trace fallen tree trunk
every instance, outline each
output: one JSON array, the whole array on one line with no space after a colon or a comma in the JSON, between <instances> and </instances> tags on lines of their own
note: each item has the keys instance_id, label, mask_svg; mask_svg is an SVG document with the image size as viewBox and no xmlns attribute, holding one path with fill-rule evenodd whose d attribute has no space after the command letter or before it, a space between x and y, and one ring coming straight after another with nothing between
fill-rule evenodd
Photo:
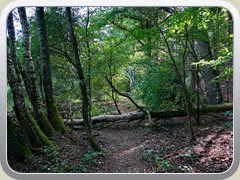
<instances>
[{"instance_id":1,"label":"fallen tree trunk","mask_svg":"<svg viewBox=\"0 0 240 180\"><path fill-rule=\"evenodd\" d=\"M128 122L136 120L141 120L146 118L147 114L142 112L138 113L121 115L104 115L96 116L91 118L93 124L104 122L111 122L128 121ZM233 104L231 103L226 103L222 104L214 105L209 105L205 107L200 109L200 113L215 112L217 112L231 110L233 109ZM187 114L185 111L181 110L179 111L170 111L154 112L150 112L152 118L162 118L181 117L186 116ZM83 120L81 119L75 119L72 124L68 121L64 123L67 125L83 125ZM195 111L196 111L196 109L192 109Z\"/></svg>"},{"instance_id":2,"label":"fallen tree trunk","mask_svg":"<svg viewBox=\"0 0 240 180\"><path fill-rule=\"evenodd\" d=\"M232 110L233 108L233 103L231 102L229 103L220 104L214 105L207 105L206 108L204 108L200 109L201 114L202 113L211 112L216 112L225 111Z\"/></svg>"},{"instance_id":3,"label":"fallen tree trunk","mask_svg":"<svg viewBox=\"0 0 240 180\"><path fill-rule=\"evenodd\" d=\"M140 120L145 118L146 114L141 112L141 113L128 114L120 115L104 115L96 116L91 118L93 124L104 122L110 122L127 121ZM76 119L73 121L73 125L83 125L83 120L81 119ZM64 123L67 125L72 125L71 122L67 121L69 122Z\"/></svg>"}]
</instances>

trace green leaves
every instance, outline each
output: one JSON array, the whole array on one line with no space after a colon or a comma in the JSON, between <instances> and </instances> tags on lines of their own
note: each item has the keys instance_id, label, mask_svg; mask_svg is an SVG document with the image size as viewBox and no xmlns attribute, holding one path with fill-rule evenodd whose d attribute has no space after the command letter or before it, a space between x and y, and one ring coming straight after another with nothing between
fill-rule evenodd
<instances>
[{"instance_id":1,"label":"green leaves","mask_svg":"<svg viewBox=\"0 0 240 180\"><path fill-rule=\"evenodd\" d=\"M211 60L207 61L203 59L198 62L196 62L190 63L194 66L195 66L199 65L203 67L204 66L209 66L213 68L213 69L221 72L221 74L215 77L215 78L212 82L214 83L223 81L228 80L230 80L233 76L233 69L231 64L233 57L233 53L227 48L225 48L221 50L220 53L224 54L223 56L219 56L216 60Z\"/></svg>"},{"instance_id":2,"label":"green leaves","mask_svg":"<svg viewBox=\"0 0 240 180\"><path fill-rule=\"evenodd\" d=\"M162 158L157 158L155 159L157 167L157 172L166 171L168 172L174 169L174 165L169 162L171 161L165 160L160 159Z\"/></svg>"},{"instance_id":3,"label":"green leaves","mask_svg":"<svg viewBox=\"0 0 240 180\"><path fill-rule=\"evenodd\" d=\"M104 153L103 152L93 151L88 151L87 153L83 155L83 163L88 164L92 164L96 165L98 164L96 160L97 157L103 157L104 155Z\"/></svg>"},{"instance_id":4,"label":"green leaves","mask_svg":"<svg viewBox=\"0 0 240 180\"><path fill-rule=\"evenodd\" d=\"M143 76L141 77L141 81L137 83L136 90L136 94L145 104L146 102L147 107L153 110L167 110L175 108L180 108L182 104L181 103L177 103L181 98L180 99L181 94L178 82L177 83L177 78L172 67L171 61L166 60L159 64L155 62L149 62L149 66L147 70L145 71Z\"/></svg>"}]
</instances>

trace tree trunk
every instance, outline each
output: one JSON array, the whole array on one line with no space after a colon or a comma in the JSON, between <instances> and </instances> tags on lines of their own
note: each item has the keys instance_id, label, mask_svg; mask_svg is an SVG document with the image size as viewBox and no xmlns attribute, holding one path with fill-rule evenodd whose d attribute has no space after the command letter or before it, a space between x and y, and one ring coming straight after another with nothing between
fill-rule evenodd
<instances>
[{"instance_id":1,"label":"tree trunk","mask_svg":"<svg viewBox=\"0 0 240 180\"><path fill-rule=\"evenodd\" d=\"M89 117L91 117L92 101L91 83L91 52L89 40L89 28L90 16L89 7L87 7L87 21L85 27L86 43L87 49L88 65L87 74L88 84L87 82L88 90L89 104L89 108L88 113L89 111Z\"/></svg>"},{"instance_id":2,"label":"tree trunk","mask_svg":"<svg viewBox=\"0 0 240 180\"><path fill-rule=\"evenodd\" d=\"M187 124L188 122L189 129L191 133L191 140L193 141L195 140L194 133L192 128L191 115L195 116L196 117L194 113L191 111L192 103L190 99L189 93L184 82L183 83L183 79L177 66L176 61L174 57L174 55L171 50L170 46L161 28L159 27L158 26L159 31L162 36L167 47L170 58L173 64L173 68L174 68L177 75L179 79L179 82L182 88L183 93L184 101L185 108L187 113L188 119ZM185 60L186 56L185 56L188 44L187 43L187 35L186 37L184 51L182 58L183 62L185 62ZM187 29L187 26L185 26L185 29Z\"/></svg>"},{"instance_id":3,"label":"tree trunk","mask_svg":"<svg viewBox=\"0 0 240 180\"><path fill-rule=\"evenodd\" d=\"M53 146L45 135L41 130L35 121L31 116L29 111L26 105L21 87L21 83L20 72L16 63L17 59L16 50L16 42L14 29L12 12L11 14L10 12L7 22L7 26L9 38L9 46L10 52L7 61L7 70L8 82L10 86L13 95L14 105L14 109L17 117L29 141L33 147Z\"/></svg>"},{"instance_id":4,"label":"tree trunk","mask_svg":"<svg viewBox=\"0 0 240 180\"><path fill-rule=\"evenodd\" d=\"M57 107L52 94L52 81L51 77L50 58L49 47L47 35L45 20L44 15L44 11L43 7L37 7L36 10L37 23L39 39L41 53L42 65L42 77L44 92L46 105L48 118L51 124L55 131L61 131L66 132L67 130L64 124L63 123L58 111Z\"/></svg>"},{"instance_id":5,"label":"tree trunk","mask_svg":"<svg viewBox=\"0 0 240 180\"><path fill-rule=\"evenodd\" d=\"M92 117L92 122L93 124L105 122L110 122L125 121L129 121L129 122L131 121L145 119L146 115L145 113L136 113L134 114L117 115L103 115ZM73 121L73 125L84 125L83 120L84 119L76 119ZM66 125L72 125L70 121L66 122Z\"/></svg>"},{"instance_id":6,"label":"tree trunk","mask_svg":"<svg viewBox=\"0 0 240 180\"><path fill-rule=\"evenodd\" d=\"M29 98L33 107L33 109L37 122L41 129L44 133L46 135L49 137L54 136L54 130L43 112L40 101L39 93L37 92L36 81L36 75L34 65L31 54L30 47L30 42L31 44L30 37L30 29L29 24L27 20L26 12L24 7L20 7L22 8L18 8L22 30L23 37L22 38L22 44L23 54L25 62L26 67L25 68L26 78L24 78L24 81Z\"/></svg>"},{"instance_id":7,"label":"tree trunk","mask_svg":"<svg viewBox=\"0 0 240 180\"><path fill-rule=\"evenodd\" d=\"M118 109L118 105L115 97L115 92L113 88L111 88L111 97L114 103L115 107L118 112L118 114L121 114L121 112L119 108ZM112 85L113 83L114 78L113 80L114 73L113 75L112 71L112 65L111 67L112 61L112 57L110 57L110 62L108 66L109 70L109 76L110 76L109 80Z\"/></svg>"},{"instance_id":8,"label":"tree trunk","mask_svg":"<svg viewBox=\"0 0 240 180\"><path fill-rule=\"evenodd\" d=\"M130 122L131 121L139 120L144 119L147 117L146 113L141 112L141 113L128 114L122 115L103 115L92 117L92 122L93 124L105 122L109 122L126 121ZM182 117L187 116L187 112L182 110L178 110L180 111L170 111L150 112L152 118L161 119L159 118L163 118ZM210 105L205 106L207 107L203 107L199 110L200 112L201 113L216 112L232 110L233 108L233 104L231 103L224 103L226 104ZM83 125L83 120L81 119L76 119L73 121L73 125ZM72 125L71 122L66 122L66 125ZM197 111L197 107L196 109L193 109L193 111Z\"/></svg>"},{"instance_id":9,"label":"tree trunk","mask_svg":"<svg viewBox=\"0 0 240 180\"><path fill-rule=\"evenodd\" d=\"M76 63L77 73L80 81L80 85L82 97L82 112L84 127L89 141L92 148L97 151L102 151L101 147L98 145L92 133L92 127L91 116L89 116L89 99L86 81L85 77L84 77L82 65L78 51L77 41L75 36L73 23L72 18L70 6L66 8L66 13L68 20L68 24L70 31L70 35L72 46L74 56Z\"/></svg>"},{"instance_id":10,"label":"tree trunk","mask_svg":"<svg viewBox=\"0 0 240 180\"><path fill-rule=\"evenodd\" d=\"M19 123L18 123L16 118L10 115L7 115L7 156L8 162L11 168L14 168L11 166L14 166L16 162L23 162L23 160L27 160L32 159L33 155L33 154L28 144L26 136L25 136Z\"/></svg>"},{"instance_id":11,"label":"tree trunk","mask_svg":"<svg viewBox=\"0 0 240 180\"><path fill-rule=\"evenodd\" d=\"M221 95L218 93L220 92L219 90L220 86L219 83L213 84L211 81L215 78L217 73L210 67L209 66L205 66L202 68L203 72L204 76L203 76L206 88L206 91L209 105L210 104L219 104L221 100ZM202 34L203 37L200 39L196 39L196 46L197 52L200 57L199 60L203 59L207 61L213 59L211 52L207 33Z\"/></svg>"}]
</instances>

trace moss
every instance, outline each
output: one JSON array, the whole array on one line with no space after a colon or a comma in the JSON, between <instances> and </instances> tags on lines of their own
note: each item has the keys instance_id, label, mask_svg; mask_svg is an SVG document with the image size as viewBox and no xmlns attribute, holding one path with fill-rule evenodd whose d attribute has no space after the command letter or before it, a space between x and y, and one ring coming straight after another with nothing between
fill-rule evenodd
<instances>
[{"instance_id":1,"label":"moss","mask_svg":"<svg viewBox=\"0 0 240 180\"><path fill-rule=\"evenodd\" d=\"M21 162L25 160L29 160L33 158L33 154L28 145L27 142L22 133L20 130L19 125L12 119L8 120L10 119L8 117L7 132L7 155L9 164L11 167L11 163L13 166L15 162Z\"/></svg>"},{"instance_id":2,"label":"moss","mask_svg":"<svg viewBox=\"0 0 240 180\"><path fill-rule=\"evenodd\" d=\"M49 122L45 115L44 116L43 112L41 112L37 115L39 116L38 120L38 124L40 128L47 137L51 137L55 136L55 132L52 126Z\"/></svg>"},{"instance_id":3,"label":"moss","mask_svg":"<svg viewBox=\"0 0 240 180\"><path fill-rule=\"evenodd\" d=\"M38 138L40 140L42 145L47 146L53 147L52 143L49 140L41 130L34 119L32 117L29 112L28 108L25 108L25 113L29 122L33 128L33 129L35 132L36 133L32 133L32 136L34 137L28 137L31 138L34 142L32 143L39 144L38 142ZM28 128L32 128L30 127L25 127Z\"/></svg>"},{"instance_id":4,"label":"moss","mask_svg":"<svg viewBox=\"0 0 240 180\"><path fill-rule=\"evenodd\" d=\"M32 152L28 146L27 145L26 143L25 145L21 147L22 151L22 154L24 158L24 160L31 160L34 156Z\"/></svg>"},{"instance_id":5,"label":"moss","mask_svg":"<svg viewBox=\"0 0 240 180\"><path fill-rule=\"evenodd\" d=\"M12 137L8 140L11 141L11 145L8 146L8 153L7 151L8 157L8 162L10 166L14 166L14 163L17 162L22 162L27 160L28 161L32 159L33 159L34 156L31 150L26 142L26 141L21 138L16 137Z\"/></svg>"},{"instance_id":6,"label":"moss","mask_svg":"<svg viewBox=\"0 0 240 180\"><path fill-rule=\"evenodd\" d=\"M61 132L59 131L66 132L67 132L67 127L65 126L61 117L59 114L57 107L55 102L53 100L52 107L53 113L52 111L53 116L52 121L52 125L55 131Z\"/></svg>"}]
</instances>

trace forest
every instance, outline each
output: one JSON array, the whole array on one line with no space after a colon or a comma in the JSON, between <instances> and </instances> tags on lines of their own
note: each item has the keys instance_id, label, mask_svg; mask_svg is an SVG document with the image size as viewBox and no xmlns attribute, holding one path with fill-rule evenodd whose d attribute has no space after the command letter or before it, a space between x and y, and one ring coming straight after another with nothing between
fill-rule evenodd
<instances>
[{"instance_id":1,"label":"forest","mask_svg":"<svg viewBox=\"0 0 240 180\"><path fill-rule=\"evenodd\" d=\"M7 19L7 138L7 160L11 169L20 173L221 173L229 169L233 161L233 20L229 11L221 7L17 7L10 12Z\"/></svg>"}]
</instances>

